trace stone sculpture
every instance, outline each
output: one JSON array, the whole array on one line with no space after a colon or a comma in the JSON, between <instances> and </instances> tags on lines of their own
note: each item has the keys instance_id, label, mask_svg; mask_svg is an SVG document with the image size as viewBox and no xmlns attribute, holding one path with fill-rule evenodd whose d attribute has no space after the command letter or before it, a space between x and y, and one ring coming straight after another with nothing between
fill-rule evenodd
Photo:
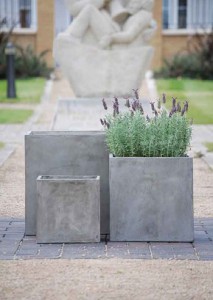
<instances>
[{"instance_id":1,"label":"stone sculpture","mask_svg":"<svg viewBox=\"0 0 213 300\"><path fill-rule=\"evenodd\" d=\"M139 87L153 55L153 48L148 45L156 29L156 23L152 17L152 8L155 0L66 0L66 2L71 14L74 18L72 22L65 32L59 34L54 43L54 56L57 61L68 78L76 95L80 97L111 96L111 95L126 96L134 88Z\"/></svg>"}]
</instances>

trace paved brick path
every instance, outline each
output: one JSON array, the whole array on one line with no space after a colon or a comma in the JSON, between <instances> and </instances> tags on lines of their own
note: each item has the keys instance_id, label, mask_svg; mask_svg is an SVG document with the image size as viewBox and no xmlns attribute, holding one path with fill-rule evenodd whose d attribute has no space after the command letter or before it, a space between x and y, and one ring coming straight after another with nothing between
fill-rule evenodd
<instances>
[{"instance_id":1,"label":"paved brick path","mask_svg":"<svg viewBox=\"0 0 213 300\"><path fill-rule=\"evenodd\" d=\"M109 242L107 237L102 236L102 243L80 244L37 244L35 236L24 236L24 228L25 224L23 219L3 218L0 221L0 260L23 259L106 259L110 258L131 259L161 259L184 260L199 260L203 261L208 260L213 260L213 218L195 218L195 239L193 243L180 243L128 242Z\"/></svg>"}]
</instances>

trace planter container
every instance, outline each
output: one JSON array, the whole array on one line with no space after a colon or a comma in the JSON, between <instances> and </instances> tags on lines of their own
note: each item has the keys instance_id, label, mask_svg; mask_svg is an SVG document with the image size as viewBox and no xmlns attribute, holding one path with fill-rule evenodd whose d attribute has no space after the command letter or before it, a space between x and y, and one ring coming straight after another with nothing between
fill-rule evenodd
<instances>
[{"instance_id":1,"label":"planter container","mask_svg":"<svg viewBox=\"0 0 213 300\"><path fill-rule=\"evenodd\" d=\"M26 235L36 235L36 215L37 205L36 180L39 175L46 174L57 175L80 176L100 176L100 211L101 233L105 234L109 232L109 155L105 143L105 132L90 132L52 131L46 132L31 132L25 136L25 209Z\"/></svg>"},{"instance_id":2,"label":"planter container","mask_svg":"<svg viewBox=\"0 0 213 300\"><path fill-rule=\"evenodd\" d=\"M192 158L185 157L177 158L140 158L136 157L128 158L122 158L110 157L110 237L111 241L154 241L189 242L193 241L193 162Z\"/></svg>"},{"instance_id":3,"label":"planter container","mask_svg":"<svg viewBox=\"0 0 213 300\"><path fill-rule=\"evenodd\" d=\"M37 191L38 195L37 212L37 243L69 243L100 242L100 177L85 177L55 176L39 176L37 179Z\"/></svg>"}]
</instances>

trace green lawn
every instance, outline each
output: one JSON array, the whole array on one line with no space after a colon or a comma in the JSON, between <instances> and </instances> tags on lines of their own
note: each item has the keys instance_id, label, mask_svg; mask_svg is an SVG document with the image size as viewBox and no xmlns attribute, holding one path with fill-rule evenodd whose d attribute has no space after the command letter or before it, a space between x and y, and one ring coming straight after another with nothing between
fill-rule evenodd
<instances>
[{"instance_id":1,"label":"green lawn","mask_svg":"<svg viewBox=\"0 0 213 300\"><path fill-rule=\"evenodd\" d=\"M2 142L0 142L0 150L4 147L4 143Z\"/></svg>"},{"instance_id":2,"label":"green lawn","mask_svg":"<svg viewBox=\"0 0 213 300\"><path fill-rule=\"evenodd\" d=\"M166 107L169 109L171 106L171 97L177 97L177 100L182 102L186 100L189 101L189 108L188 117L193 120L193 124L213 124L213 81L192 80L188 79L161 79L157 81L157 86L159 94L165 93L167 97L167 102Z\"/></svg>"},{"instance_id":3,"label":"green lawn","mask_svg":"<svg viewBox=\"0 0 213 300\"><path fill-rule=\"evenodd\" d=\"M18 102L25 103L38 103L40 100L43 93L46 80L43 78L30 78L28 79L17 79L16 82L16 86L17 98L15 99L9 99L6 97L7 93L7 84L6 80L0 80L0 103L20 103Z\"/></svg>"},{"instance_id":4,"label":"green lawn","mask_svg":"<svg viewBox=\"0 0 213 300\"><path fill-rule=\"evenodd\" d=\"M0 109L0 124L17 124L26 122L29 117L33 114L33 110L15 109Z\"/></svg>"},{"instance_id":5,"label":"green lawn","mask_svg":"<svg viewBox=\"0 0 213 300\"><path fill-rule=\"evenodd\" d=\"M206 148L207 146L207 151L209 152L213 152L213 142L209 142L205 143Z\"/></svg>"}]
</instances>

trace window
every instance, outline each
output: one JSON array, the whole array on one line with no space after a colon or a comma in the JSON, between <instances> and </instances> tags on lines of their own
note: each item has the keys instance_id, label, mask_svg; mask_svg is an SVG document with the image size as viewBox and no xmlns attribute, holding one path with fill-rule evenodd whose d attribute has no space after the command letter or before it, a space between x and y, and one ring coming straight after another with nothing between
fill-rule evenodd
<instances>
[{"instance_id":1,"label":"window","mask_svg":"<svg viewBox=\"0 0 213 300\"><path fill-rule=\"evenodd\" d=\"M31 24L31 0L19 0L19 10L20 18L19 16L20 24L21 28L30 28Z\"/></svg>"},{"instance_id":2,"label":"window","mask_svg":"<svg viewBox=\"0 0 213 300\"><path fill-rule=\"evenodd\" d=\"M164 0L163 3L163 28L165 29L169 28L169 5L168 0Z\"/></svg>"},{"instance_id":3,"label":"window","mask_svg":"<svg viewBox=\"0 0 213 300\"><path fill-rule=\"evenodd\" d=\"M187 0L179 0L178 7L178 28L186 28L187 26Z\"/></svg>"},{"instance_id":4,"label":"window","mask_svg":"<svg viewBox=\"0 0 213 300\"><path fill-rule=\"evenodd\" d=\"M10 27L15 26L15 28L36 29L36 18L37 20L36 11L36 0L0 0L0 19L6 19L6 23L5 27Z\"/></svg>"},{"instance_id":5,"label":"window","mask_svg":"<svg viewBox=\"0 0 213 300\"><path fill-rule=\"evenodd\" d=\"M208 29L212 28L213 24L213 0L163 0L163 28L166 29Z\"/></svg>"}]
</instances>

